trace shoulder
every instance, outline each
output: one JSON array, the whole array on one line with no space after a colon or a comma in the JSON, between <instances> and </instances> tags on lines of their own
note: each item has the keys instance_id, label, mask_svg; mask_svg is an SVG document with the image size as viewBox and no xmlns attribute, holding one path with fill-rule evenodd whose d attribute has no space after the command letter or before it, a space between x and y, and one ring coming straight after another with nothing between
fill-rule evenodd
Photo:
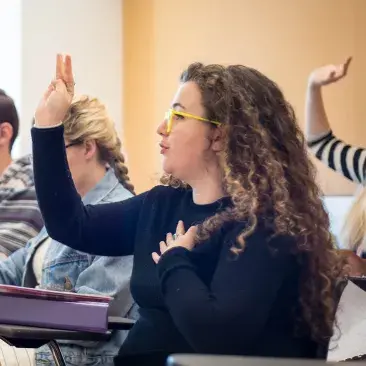
<instances>
[{"instance_id":1,"label":"shoulder","mask_svg":"<svg viewBox=\"0 0 366 366\"><path fill-rule=\"evenodd\" d=\"M296 246L296 239L287 235L275 235L273 230L267 228L262 224L258 224L258 225L254 232L245 239L245 248L238 256L246 256L263 257L269 260L287 259L291 261L297 258L294 253ZM239 247L238 240L239 235L244 232L247 227L246 223L240 223L237 222L231 223L223 227L224 243L225 249L232 251L232 248Z\"/></svg>"},{"instance_id":2,"label":"shoulder","mask_svg":"<svg viewBox=\"0 0 366 366\"><path fill-rule=\"evenodd\" d=\"M168 210L172 207L176 207L192 197L190 189L179 188L175 188L168 186L158 185L153 188L149 191L145 193L144 200L144 206L150 209Z\"/></svg>"},{"instance_id":3,"label":"shoulder","mask_svg":"<svg viewBox=\"0 0 366 366\"><path fill-rule=\"evenodd\" d=\"M180 188L175 188L168 186L161 185L157 185L148 192L148 197L151 198L163 198L163 197L172 199L177 198L181 199L192 194L190 189Z\"/></svg>"},{"instance_id":4,"label":"shoulder","mask_svg":"<svg viewBox=\"0 0 366 366\"><path fill-rule=\"evenodd\" d=\"M133 194L129 191L121 184L117 184L99 203L109 203L122 201L133 197Z\"/></svg>"},{"instance_id":5,"label":"shoulder","mask_svg":"<svg viewBox=\"0 0 366 366\"><path fill-rule=\"evenodd\" d=\"M11 170L13 170L14 177L20 181L24 184L24 187L30 187L34 186L34 179L33 168L30 155L28 155L13 161L10 167Z\"/></svg>"},{"instance_id":6,"label":"shoulder","mask_svg":"<svg viewBox=\"0 0 366 366\"><path fill-rule=\"evenodd\" d=\"M30 186L16 191L9 199L9 201L24 201L28 203L26 204L33 204L38 207L38 205L37 198L35 188L34 186Z\"/></svg>"}]
</instances>

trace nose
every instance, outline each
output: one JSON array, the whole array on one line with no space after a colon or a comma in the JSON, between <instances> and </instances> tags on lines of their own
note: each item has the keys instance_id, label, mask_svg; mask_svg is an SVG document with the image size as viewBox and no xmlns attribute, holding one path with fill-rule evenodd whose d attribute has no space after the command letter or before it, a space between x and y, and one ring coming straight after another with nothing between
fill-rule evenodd
<instances>
[{"instance_id":1,"label":"nose","mask_svg":"<svg viewBox=\"0 0 366 366\"><path fill-rule=\"evenodd\" d=\"M164 118L158 126L157 129L157 133L161 136L165 136L169 135L167 133L167 120L165 119Z\"/></svg>"}]
</instances>

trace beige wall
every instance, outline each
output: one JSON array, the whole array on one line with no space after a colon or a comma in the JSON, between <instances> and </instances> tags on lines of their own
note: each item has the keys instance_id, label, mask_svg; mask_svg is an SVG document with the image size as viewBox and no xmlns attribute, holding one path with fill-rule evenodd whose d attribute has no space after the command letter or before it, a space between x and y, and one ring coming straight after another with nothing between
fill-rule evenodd
<instances>
[{"instance_id":1,"label":"beige wall","mask_svg":"<svg viewBox=\"0 0 366 366\"><path fill-rule=\"evenodd\" d=\"M366 120L364 108L366 100L365 85L366 87L366 70L365 72L366 63L366 1L362 0L356 0L355 13L355 22L356 26L355 31L355 38L356 46L354 70L355 86L355 92L354 96L355 100L355 105L358 120L355 122L356 128L355 130L356 134L360 134L360 138L356 141L364 146L366 146L366 128Z\"/></svg>"},{"instance_id":2,"label":"beige wall","mask_svg":"<svg viewBox=\"0 0 366 366\"><path fill-rule=\"evenodd\" d=\"M301 124L303 126L303 105L307 77L312 68L330 62L342 62L349 54L356 57L349 77L339 85L326 90L325 98L333 128L338 135L352 143L366 145L366 141L363 137L366 130L361 113L364 73L362 69L366 63L364 40L366 19L366 1L362 0L152 0L124 0L123 20L124 52L124 118L125 146L128 152L131 176L139 191L151 188L160 170L160 159L157 146L158 137L154 134L155 128L169 106L175 90L180 72L192 61L199 61L215 63L240 63L256 67L279 83L296 110ZM320 181L327 193L351 193L355 187L320 165Z\"/></svg>"}]
</instances>

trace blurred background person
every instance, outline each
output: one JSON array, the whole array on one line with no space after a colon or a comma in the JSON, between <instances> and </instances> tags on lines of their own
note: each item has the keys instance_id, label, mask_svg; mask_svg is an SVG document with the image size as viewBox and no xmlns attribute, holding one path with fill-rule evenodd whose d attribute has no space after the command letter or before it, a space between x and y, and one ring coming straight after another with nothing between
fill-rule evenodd
<instances>
[{"instance_id":1,"label":"blurred background person","mask_svg":"<svg viewBox=\"0 0 366 366\"><path fill-rule=\"evenodd\" d=\"M17 160L13 160L11 154L12 149L19 132L19 121L18 114L13 99L6 94L4 90L0 90L0 258L5 258L13 252L20 248L24 247L28 240L37 235L43 225L42 218L38 206L34 186L32 166L30 157L26 156Z\"/></svg>"},{"instance_id":2,"label":"blurred background person","mask_svg":"<svg viewBox=\"0 0 366 366\"><path fill-rule=\"evenodd\" d=\"M335 83L344 78L347 74L352 58L348 58L344 63L336 65L332 64L323 66L316 69L310 74L307 88L305 114L306 126L306 135L309 147L317 159L321 161L329 167L348 179L360 184L360 188L344 222L340 238L341 253L346 257L350 266L351 275L366 275L366 261L362 258L366 252L366 191L364 187L366 180L366 149L350 145L343 141L333 134L326 112L322 96L322 87L328 85Z\"/></svg>"}]
</instances>

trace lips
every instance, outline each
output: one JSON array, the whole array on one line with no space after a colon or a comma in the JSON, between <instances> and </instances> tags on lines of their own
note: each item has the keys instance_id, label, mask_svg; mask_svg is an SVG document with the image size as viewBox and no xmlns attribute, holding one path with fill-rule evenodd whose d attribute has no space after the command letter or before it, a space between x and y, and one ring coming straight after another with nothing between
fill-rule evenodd
<instances>
[{"instance_id":1,"label":"lips","mask_svg":"<svg viewBox=\"0 0 366 366\"><path fill-rule=\"evenodd\" d=\"M161 149L160 153L162 154L165 154L166 152L169 148L165 145L162 143L161 143L158 145L162 148Z\"/></svg>"}]
</instances>

